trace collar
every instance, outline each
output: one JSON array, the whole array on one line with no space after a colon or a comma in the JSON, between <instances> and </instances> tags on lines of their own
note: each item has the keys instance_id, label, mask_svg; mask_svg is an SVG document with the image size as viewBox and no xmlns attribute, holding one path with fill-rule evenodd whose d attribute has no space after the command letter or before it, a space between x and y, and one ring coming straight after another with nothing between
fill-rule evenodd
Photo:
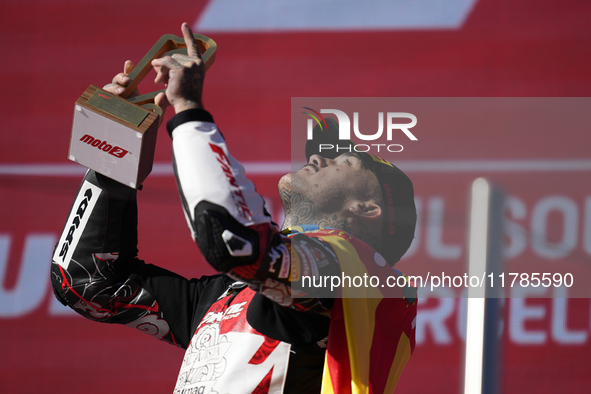
<instances>
[{"instance_id":1,"label":"collar","mask_svg":"<svg viewBox=\"0 0 591 394\"><path fill-rule=\"evenodd\" d=\"M335 230L337 230L332 228L316 225L299 225L295 226L291 226L281 231L282 234L289 236L296 234L303 233L311 232L321 230L330 229Z\"/></svg>"}]
</instances>

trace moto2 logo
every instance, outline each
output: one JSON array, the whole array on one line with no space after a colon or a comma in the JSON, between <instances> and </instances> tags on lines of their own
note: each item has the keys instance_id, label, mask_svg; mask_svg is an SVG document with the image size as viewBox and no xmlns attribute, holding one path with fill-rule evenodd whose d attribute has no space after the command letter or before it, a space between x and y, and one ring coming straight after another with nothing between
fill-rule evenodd
<instances>
[{"instance_id":1,"label":"moto2 logo","mask_svg":"<svg viewBox=\"0 0 591 394\"><path fill-rule=\"evenodd\" d=\"M387 112L385 116L383 112L378 112L378 129L375 133L365 134L360 131L359 126L359 112L353 112L353 130L354 134L359 140L366 141L375 141L382 137L385 129L386 141L392 141L395 132L400 131L411 141L418 141L417 137L409 130L417 125L417 117L411 113L403 112ZM313 137L314 119L320 127L322 132L327 126L326 122L322 114L329 113L337 116L339 130L337 139L349 142L351 139L351 121L348 115L343 111L336 109L321 109L320 113L308 107L303 107L313 113L303 112L313 118L308 120L307 125L307 139L312 141ZM378 152L384 148L390 152L401 152L404 147L400 144L371 143L373 144L356 144L352 147L348 144L341 146L333 144L319 144L319 152L328 150L345 151L368 152L373 149ZM410 120L408 122L400 123L404 119Z\"/></svg>"},{"instance_id":2,"label":"moto2 logo","mask_svg":"<svg viewBox=\"0 0 591 394\"><path fill-rule=\"evenodd\" d=\"M122 148L118 146L109 145L106 141L102 141L91 136L86 134L79 140L87 144L97 148L100 150L119 158L123 158L129 151Z\"/></svg>"}]
</instances>

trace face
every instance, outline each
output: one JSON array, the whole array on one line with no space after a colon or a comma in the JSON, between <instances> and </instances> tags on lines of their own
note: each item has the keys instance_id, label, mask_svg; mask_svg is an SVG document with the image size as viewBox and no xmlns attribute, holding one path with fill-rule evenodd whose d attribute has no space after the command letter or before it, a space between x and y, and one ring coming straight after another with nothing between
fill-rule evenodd
<instances>
[{"instance_id":1,"label":"face","mask_svg":"<svg viewBox=\"0 0 591 394\"><path fill-rule=\"evenodd\" d=\"M338 212L348 203L358 196L360 190L366 190L372 185L371 180L376 178L372 172L364 166L360 158L355 153L345 153L333 159L324 158L318 155L312 155L306 165L296 173L288 174L280 180L280 188L290 186L291 190L290 196L294 197L297 193L314 203L317 210L326 213Z\"/></svg>"}]
</instances>

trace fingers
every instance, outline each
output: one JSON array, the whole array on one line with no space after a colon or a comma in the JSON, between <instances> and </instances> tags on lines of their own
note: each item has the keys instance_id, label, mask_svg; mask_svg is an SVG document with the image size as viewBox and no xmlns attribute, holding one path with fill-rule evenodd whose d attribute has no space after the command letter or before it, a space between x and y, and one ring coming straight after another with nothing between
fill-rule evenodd
<instances>
[{"instance_id":1,"label":"fingers","mask_svg":"<svg viewBox=\"0 0 591 394\"><path fill-rule=\"evenodd\" d=\"M172 57L175 60L180 64L184 66L190 66L190 63L197 63L197 64L201 63L201 60L196 58L181 54L173 54Z\"/></svg>"},{"instance_id":2,"label":"fingers","mask_svg":"<svg viewBox=\"0 0 591 394\"><path fill-rule=\"evenodd\" d=\"M116 95L122 94L131 81L128 75L129 75L135 67L133 61L127 60L124 65L124 69L123 72L118 74L113 78L111 83L104 86L103 90L107 91ZM136 96L140 94L137 89L128 96L131 97Z\"/></svg>"},{"instance_id":3,"label":"fingers","mask_svg":"<svg viewBox=\"0 0 591 394\"><path fill-rule=\"evenodd\" d=\"M113 79L111 83L102 88L111 93L118 95L122 94L127 86L131 80L127 75L123 73L118 73Z\"/></svg>"},{"instance_id":4,"label":"fingers","mask_svg":"<svg viewBox=\"0 0 591 394\"><path fill-rule=\"evenodd\" d=\"M156 59L152 61L152 65L157 72L157 75L155 79L155 83L158 84L167 83L169 78L170 70L174 69L178 69L184 67L180 63L169 56L163 57L165 58Z\"/></svg>"},{"instance_id":5,"label":"fingers","mask_svg":"<svg viewBox=\"0 0 591 394\"><path fill-rule=\"evenodd\" d=\"M135 67L133 62L131 60L127 60L124 65L124 74L128 75L133 71L134 67Z\"/></svg>"},{"instance_id":6,"label":"fingers","mask_svg":"<svg viewBox=\"0 0 591 394\"><path fill-rule=\"evenodd\" d=\"M174 58L170 56L165 56L165 57L153 60L151 64L154 68L159 67L164 67L172 69L173 68L181 68L182 66L178 61L174 60Z\"/></svg>"},{"instance_id":7,"label":"fingers","mask_svg":"<svg viewBox=\"0 0 591 394\"><path fill-rule=\"evenodd\" d=\"M131 81L127 74L123 73L119 73L113 78L112 83L112 84L116 84L121 86L126 87L130 82Z\"/></svg>"},{"instance_id":8,"label":"fingers","mask_svg":"<svg viewBox=\"0 0 591 394\"><path fill-rule=\"evenodd\" d=\"M166 93L159 93L154 99L154 103L162 109L162 114L161 119L163 119L167 108L170 104L165 94Z\"/></svg>"},{"instance_id":9,"label":"fingers","mask_svg":"<svg viewBox=\"0 0 591 394\"><path fill-rule=\"evenodd\" d=\"M205 72L205 65L203 64L197 43L189 26L186 22L181 27L183 34L185 43L187 47L187 55L176 54L153 60L151 63L157 73L155 84L166 84L166 98L169 104L175 108L176 113L192 108L202 108L201 100L203 80ZM158 103L164 103L164 97L158 97Z\"/></svg>"},{"instance_id":10,"label":"fingers","mask_svg":"<svg viewBox=\"0 0 591 394\"><path fill-rule=\"evenodd\" d=\"M103 89L104 90L111 93L115 95L120 95L125 89L117 84L113 83L112 83L104 86Z\"/></svg>"},{"instance_id":11,"label":"fingers","mask_svg":"<svg viewBox=\"0 0 591 394\"><path fill-rule=\"evenodd\" d=\"M201 59L201 55L199 50L198 45L188 24L184 22L181 27L183 34L184 40L187 48L187 52L189 57L197 58Z\"/></svg>"},{"instance_id":12,"label":"fingers","mask_svg":"<svg viewBox=\"0 0 591 394\"><path fill-rule=\"evenodd\" d=\"M126 87L131 81L128 75L130 74L134 67L133 61L127 60L124 65L124 70L123 72L118 74L112 79L112 83L110 84L118 85L124 87Z\"/></svg>"},{"instance_id":13,"label":"fingers","mask_svg":"<svg viewBox=\"0 0 591 394\"><path fill-rule=\"evenodd\" d=\"M164 92L160 92L154 99L154 103L160 107L164 110L169 104L169 103Z\"/></svg>"}]
</instances>

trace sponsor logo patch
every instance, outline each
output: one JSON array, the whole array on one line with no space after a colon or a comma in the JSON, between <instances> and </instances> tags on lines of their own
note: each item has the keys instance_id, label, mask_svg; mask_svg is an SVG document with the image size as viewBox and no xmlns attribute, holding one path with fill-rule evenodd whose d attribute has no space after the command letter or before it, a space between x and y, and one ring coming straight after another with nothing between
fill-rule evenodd
<instances>
[{"instance_id":1,"label":"sponsor logo patch","mask_svg":"<svg viewBox=\"0 0 591 394\"><path fill-rule=\"evenodd\" d=\"M319 268L323 268L329 264L329 261L325 254L321 251L317 249L314 249L313 252L312 252Z\"/></svg>"},{"instance_id":2,"label":"sponsor logo patch","mask_svg":"<svg viewBox=\"0 0 591 394\"><path fill-rule=\"evenodd\" d=\"M301 262L297 253L292 253L291 245L287 245L290 252L291 266L290 272L290 276L289 278L290 282L296 282L300 280L301 274Z\"/></svg>"},{"instance_id":3,"label":"sponsor logo patch","mask_svg":"<svg viewBox=\"0 0 591 394\"><path fill-rule=\"evenodd\" d=\"M217 312L208 312L207 314L200 323L199 326L203 324L210 324L220 322L224 320L232 319L238 317L240 313L243 309L247 302L243 302L241 303L233 304L229 306L229 308L223 311Z\"/></svg>"},{"instance_id":4,"label":"sponsor logo patch","mask_svg":"<svg viewBox=\"0 0 591 394\"><path fill-rule=\"evenodd\" d=\"M307 276L309 277L311 273L310 264L308 257L305 251L298 245L292 244L292 247L294 247L300 259L301 268L300 272L302 276Z\"/></svg>"},{"instance_id":5,"label":"sponsor logo patch","mask_svg":"<svg viewBox=\"0 0 591 394\"><path fill-rule=\"evenodd\" d=\"M209 142L210 148L215 155L217 160L221 166L221 168L225 175L231 187L233 197L239 211L246 220L252 220L252 214L247 204L241 189L232 171L230 161L222 148Z\"/></svg>"},{"instance_id":6,"label":"sponsor logo patch","mask_svg":"<svg viewBox=\"0 0 591 394\"><path fill-rule=\"evenodd\" d=\"M281 266L278 274L278 278L284 279L289 277L290 273L290 251L289 251L287 246L283 244L281 244L276 248L274 249L279 250L281 261Z\"/></svg>"},{"instance_id":7,"label":"sponsor logo patch","mask_svg":"<svg viewBox=\"0 0 591 394\"><path fill-rule=\"evenodd\" d=\"M84 229L102 191L101 189L85 180L75 201L66 223L66 227L63 232L54 253L53 260L65 269L67 269L70 261L79 241L81 235Z\"/></svg>"}]
</instances>

